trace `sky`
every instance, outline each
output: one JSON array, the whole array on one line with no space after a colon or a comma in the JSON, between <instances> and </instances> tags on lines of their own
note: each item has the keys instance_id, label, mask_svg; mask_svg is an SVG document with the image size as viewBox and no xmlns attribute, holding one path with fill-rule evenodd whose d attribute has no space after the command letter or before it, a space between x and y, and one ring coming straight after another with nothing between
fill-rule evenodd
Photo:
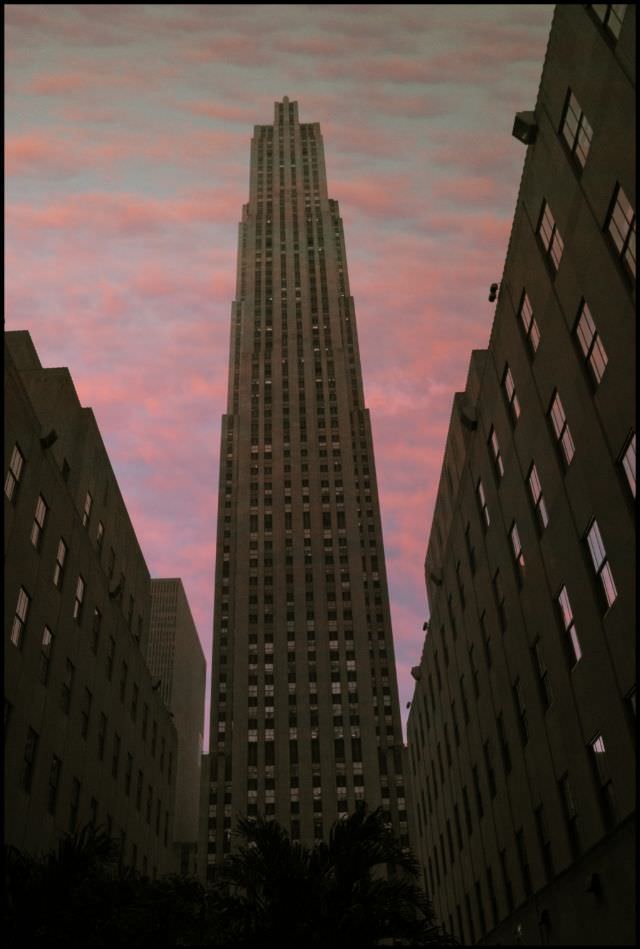
<instances>
[{"instance_id":1,"label":"sky","mask_svg":"<svg viewBox=\"0 0 640 949\"><path fill-rule=\"evenodd\" d=\"M152 577L182 577L208 666L205 749L208 737L220 421L225 410L231 301L234 297L238 223L248 195L252 127L273 122L273 103L285 96L298 101L300 121L321 123L330 197L338 200L344 225L351 290L354 297L367 405L371 412L402 715L414 692L410 669L420 661L427 609L423 566L454 392L464 389L471 349L487 346L495 306L487 300L489 284L500 281L526 151L511 135L515 113L535 106L553 10L553 5L335 5L136 5L5 5L5 329L29 330L44 367L68 366L82 404L92 408Z\"/></svg>"}]
</instances>

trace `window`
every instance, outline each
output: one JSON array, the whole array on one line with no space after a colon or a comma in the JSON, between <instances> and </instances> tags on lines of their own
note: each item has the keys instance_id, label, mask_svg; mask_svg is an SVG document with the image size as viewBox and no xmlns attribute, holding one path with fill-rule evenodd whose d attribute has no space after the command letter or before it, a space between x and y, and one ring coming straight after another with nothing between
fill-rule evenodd
<instances>
[{"instance_id":1,"label":"window","mask_svg":"<svg viewBox=\"0 0 640 949\"><path fill-rule=\"evenodd\" d=\"M10 637L11 641L17 648L21 649L24 635L24 630L28 614L30 602L30 598L26 591L21 587L19 591Z\"/></svg>"},{"instance_id":2,"label":"window","mask_svg":"<svg viewBox=\"0 0 640 949\"><path fill-rule=\"evenodd\" d=\"M502 586L499 568L495 573L492 579L493 590L501 628L503 632L506 630L507 624L507 618L506 614L504 590Z\"/></svg>"},{"instance_id":3,"label":"window","mask_svg":"<svg viewBox=\"0 0 640 949\"><path fill-rule=\"evenodd\" d=\"M634 432L627 442L622 454L621 463L629 488L633 497L636 498L636 434Z\"/></svg>"},{"instance_id":4,"label":"window","mask_svg":"<svg viewBox=\"0 0 640 949\"><path fill-rule=\"evenodd\" d=\"M95 655L97 654L100 635L102 616L100 610L95 606L94 609L92 624L92 649Z\"/></svg>"},{"instance_id":5,"label":"window","mask_svg":"<svg viewBox=\"0 0 640 949\"><path fill-rule=\"evenodd\" d=\"M559 395L556 390L552 399L549 414L556 439L561 447L564 461L568 467L575 453L575 446L569 429L564 411Z\"/></svg>"},{"instance_id":6,"label":"window","mask_svg":"<svg viewBox=\"0 0 640 949\"><path fill-rule=\"evenodd\" d=\"M502 713L500 713L496 719L500 750L504 768L506 774L510 774L512 765L509 746L504 729L504 722Z\"/></svg>"},{"instance_id":7,"label":"window","mask_svg":"<svg viewBox=\"0 0 640 949\"><path fill-rule=\"evenodd\" d=\"M86 739L88 733L92 704L93 696L90 690L85 687L82 707L81 712L81 736Z\"/></svg>"},{"instance_id":8,"label":"window","mask_svg":"<svg viewBox=\"0 0 640 949\"><path fill-rule=\"evenodd\" d=\"M48 508L44 499L41 494L37 500L33 523L31 530L31 542L36 550L40 549L46 516Z\"/></svg>"},{"instance_id":9,"label":"window","mask_svg":"<svg viewBox=\"0 0 640 949\"><path fill-rule=\"evenodd\" d=\"M14 504L16 503L18 490L22 475L25 459L17 443L13 449L9 467L5 482L5 496Z\"/></svg>"},{"instance_id":10,"label":"window","mask_svg":"<svg viewBox=\"0 0 640 949\"><path fill-rule=\"evenodd\" d=\"M130 715L133 722L135 722L137 717L138 698L139 694L139 689L138 685L134 683L132 693L131 705L130 710Z\"/></svg>"},{"instance_id":11,"label":"window","mask_svg":"<svg viewBox=\"0 0 640 949\"><path fill-rule=\"evenodd\" d=\"M635 213L628 200L621 186L617 184L613 197L610 211L605 226L610 236L617 254L621 260L629 276L635 281L636 273L636 224Z\"/></svg>"},{"instance_id":12,"label":"window","mask_svg":"<svg viewBox=\"0 0 640 949\"><path fill-rule=\"evenodd\" d=\"M26 741L23 762L22 778L21 783L23 788L26 792L30 792L35 762L39 735L31 728L29 728Z\"/></svg>"},{"instance_id":13,"label":"window","mask_svg":"<svg viewBox=\"0 0 640 949\"><path fill-rule=\"evenodd\" d=\"M543 862L547 881L551 880L554 874L551 847L551 843L549 833L544 815L543 805L541 803L535 812L535 816L539 842L543 857Z\"/></svg>"},{"instance_id":14,"label":"window","mask_svg":"<svg viewBox=\"0 0 640 949\"><path fill-rule=\"evenodd\" d=\"M518 315L531 351L534 355L538 348L540 340L540 334L538 326L533 314L531 304L526 292L523 290L522 298L520 304Z\"/></svg>"},{"instance_id":15,"label":"window","mask_svg":"<svg viewBox=\"0 0 640 949\"><path fill-rule=\"evenodd\" d=\"M519 678L516 678L513 687L513 694L517 712L521 738L524 745L527 744L529 735L528 730L528 722L525 702L521 684Z\"/></svg>"},{"instance_id":16,"label":"window","mask_svg":"<svg viewBox=\"0 0 640 949\"><path fill-rule=\"evenodd\" d=\"M591 4L591 9L595 15L603 24L614 39L617 39L620 35L622 23L626 10L626 4Z\"/></svg>"},{"instance_id":17,"label":"window","mask_svg":"<svg viewBox=\"0 0 640 949\"><path fill-rule=\"evenodd\" d=\"M573 668L581 658L582 654L581 648L574 622L573 614L567 591L565 586L563 586L557 598L561 617L567 640L567 651L570 667Z\"/></svg>"},{"instance_id":18,"label":"window","mask_svg":"<svg viewBox=\"0 0 640 949\"><path fill-rule=\"evenodd\" d=\"M88 490L85 499L82 521L83 527L87 527L89 523L92 506L92 497Z\"/></svg>"},{"instance_id":19,"label":"window","mask_svg":"<svg viewBox=\"0 0 640 949\"><path fill-rule=\"evenodd\" d=\"M528 483L532 501L535 510L537 523L540 533L544 530L548 523L548 515L543 495L539 477L535 464L536 463L532 463L528 476Z\"/></svg>"},{"instance_id":20,"label":"window","mask_svg":"<svg viewBox=\"0 0 640 949\"><path fill-rule=\"evenodd\" d=\"M75 668L72 662L67 658L65 665L65 670L62 684L60 700L61 707L65 714L69 712L75 672Z\"/></svg>"},{"instance_id":21,"label":"window","mask_svg":"<svg viewBox=\"0 0 640 949\"><path fill-rule=\"evenodd\" d=\"M569 88L561 126L561 133L571 153L577 161L581 168L584 168L591 143L593 131L582 110L573 92Z\"/></svg>"},{"instance_id":22,"label":"window","mask_svg":"<svg viewBox=\"0 0 640 949\"><path fill-rule=\"evenodd\" d=\"M522 584L525 566L525 562L522 550L522 547L516 522L513 522L510 532L510 536L514 560L516 567L518 582Z\"/></svg>"},{"instance_id":23,"label":"window","mask_svg":"<svg viewBox=\"0 0 640 949\"><path fill-rule=\"evenodd\" d=\"M534 644L531 651L534 666L538 679L542 704L545 711L550 707L553 699L553 694L547 668L544 661L541 644L539 638Z\"/></svg>"},{"instance_id":24,"label":"window","mask_svg":"<svg viewBox=\"0 0 640 949\"><path fill-rule=\"evenodd\" d=\"M537 232L545 252L545 257L554 272L558 269L563 250L563 242L548 204L545 199L542 206Z\"/></svg>"},{"instance_id":25,"label":"window","mask_svg":"<svg viewBox=\"0 0 640 949\"><path fill-rule=\"evenodd\" d=\"M123 660L121 665L120 694L120 701L124 702L125 698L128 675L128 667L127 662Z\"/></svg>"},{"instance_id":26,"label":"window","mask_svg":"<svg viewBox=\"0 0 640 949\"><path fill-rule=\"evenodd\" d=\"M562 804L563 812L571 849L573 856L576 857L580 851L579 839L577 829L577 813L568 774L564 774L560 779L558 783Z\"/></svg>"},{"instance_id":27,"label":"window","mask_svg":"<svg viewBox=\"0 0 640 949\"><path fill-rule=\"evenodd\" d=\"M98 760L101 761L104 759L104 752L106 739L107 725L107 717L105 713L101 711L100 716L98 734Z\"/></svg>"},{"instance_id":28,"label":"window","mask_svg":"<svg viewBox=\"0 0 640 949\"><path fill-rule=\"evenodd\" d=\"M489 441L490 449L493 456L494 468L499 482L504 475L504 465L501 456L497 434L493 426L490 428Z\"/></svg>"},{"instance_id":29,"label":"window","mask_svg":"<svg viewBox=\"0 0 640 949\"><path fill-rule=\"evenodd\" d=\"M610 826L615 820L615 801L612 782L607 762L605 745L603 737L600 733L590 743L591 755L595 773L600 789L600 796L605 822Z\"/></svg>"},{"instance_id":30,"label":"window","mask_svg":"<svg viewBox=\"0 0 640 949\"><path fill-rule=\"evenodd\" d=\"M63 539L60 537L56 558L56 563L54 568L53 583L59 589L61 590L64 576L64 569L67 551L67 547Z\"/></svg>"},{"instance_id":31,"label":"window","mask_svg":"<svg viewBox=\"0 0 640 949\"><path fill-rule=\"evenodd\" d=\"M120 736L116 733L114 733L112 763L112 777L117 778L118 774L121 743Z\"/></svg>"},{"instance_id":32,"label":"window","mask_svg":"<svg viewBox=\"0 0 640 949\"><path fill-rule=\"evenodd\" d=\"M81 623L84 598L85 584L81 575L78 576L73 611L73 617L76 622Z\"/></svg>"},{"instance_id":33,"label":"window","mask_svg":"<svg viewBox=\"0 0 640 949\"><path fill-rule=\"evenodd\" d=\"M480 478L478 481L476 490L480 508L482 522L485 529L490 525L490 519L484 489Z\"/></svg>"},{"instance_id":34,"label":"window","mask_svg":"<svg viewBox=\"0 0 640 949\"><path fill-rule=\"evenodd\" d=\"M595 385L599 384L603 376L608 360L603 344L594 323L588 306L583 299L574 331L588 366Z\"/></svg>"},{"instance_id":35,"label":"window","mask_svg":"<svg viewBox=\"0 0 640 949\"><path fill-rule=\"evenodd\" d=\"M104 526L102 521L99 521L97 529L96 541L97 547L99 552L101 552L103 544L104 538Z\"/></svg>"},{"instance_id":36,"label":"window","mask_svg":"<svg viewBox=\"0 0 640 949\"><path fill-rule=\"evenodd\" d=\"M62 762L55 754L53 756L50 770L48 792L48 813L54 816L56 809L61 767Z\"/></svg>"},{"instance_id":37,"label":"window","mask_svg":"<svg viewBox=\"0 0 640 949\"><path fill-rule=\"evenodd\" d=\"M507 363L504 371L502 383L505 396L513 423L516 423L520 415L520 407L511 371Z\"/></svg>"},{"instance_id":38,"label":"window","mask_svg":"<svg viewBox=\"0 0 640 949\"><path fill-rule=\"evenodd\" d=\"M523 881L524 889L526 896L530 896L532 892L532 885L527 853L525 843L523 830L521 829L516 834L516 842L518 855Z\"/></svg>"},{"instance_id":39,"label":"window","mask_svg":"<svg viewBox=\"0 0 640 949\"><path fill-rule=\"evenodd\" d=\"M595 572L600 580L606 606L608 609L617 598L617 592L611 570L604 547L598 525L594 519L587 534L587 541Z\"/></svg>"},{"instance_id":40,"label":"window","mask_svg":"<svg viewBox=\"0 0 640 949\"><path fill-rule=\"evenodd\" d=\"M53 645L53 635L49 627L45 625L43 632L41 647L39 676L41 683L45 685L48 680L51 656Z\"/></svg>"},{"instance_id":41,"label":"window","mask_svg":"<svg viewBox=\"0 0 640 949\"><path fill-rule=\"evenodd\" d=\"M112 636L109 639L107 655L106 669L108 681L111 681L113 673L113 668L115 657L115 649L116 645L115 640Z\"/></svg>"}]
</instances>

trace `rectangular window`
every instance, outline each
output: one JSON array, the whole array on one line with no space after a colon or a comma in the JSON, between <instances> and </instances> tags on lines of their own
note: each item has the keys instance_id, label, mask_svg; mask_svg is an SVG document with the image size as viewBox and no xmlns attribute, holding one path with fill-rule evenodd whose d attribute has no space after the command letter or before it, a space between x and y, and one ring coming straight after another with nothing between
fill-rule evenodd
<instances>
[{"instance_id":1,"label":"rectangular window","mask_svg":"<svg viewBox=\"0 0 640 949\"><path fill-rule=\"evenodd\" d=\"M605 743L600 733L590 743L590 747L593 765L600 791L600 798L605 822L609 827L616 821L615 800L612 781L607 761Z\"/></svg>"},{"instance_id":2,"label":"rectangular window","mask_svg":"<svg viewBox=\"0 0 640 949\"><path fill-rule=\"evenodd\" d=\"M31 530L31 542L35 549L39 550L41 545L45 522L48 509L46 502L41 494L37 500L33 523Z\"/></svg>"},{"instance_id":3,"label":"rectangular window","mask_svg":"<svg viewBox=\"0 0 640 949\"><path fill-rule=\"evenodd\" d=\"M81 736L86 739L88 734L93 698L91 691L85 687L84 692L82 709L81 710Z\"/></svg>"},{"instance_id":4,"label":"rectangular window","mask_svg":"<svg viewBox=\"0 0 640 949\"><path fill-rule=\"evenodd\" d=\"M522 583L524 576L525 562L518 530L516 522L514 521L511 527L510 534L512 549L518 582Z\"/></svg>"},{"instance_id":5,"label":"rectangular window","mask_svg":"<svg viewBox=\"0 0 640 949\"><path fill-rule=\"evenodd\" d=\"M82 521L83 527L87 527L89 523L91 513L92 505L92 498L91 493L87 491L85 499Z\"/></svg>"},{"instance_id":6,"label":"rectangular window","mask_svg":"<svg viewBox=\"0 0 640 949\"><path fill-rule=\"evenodd\" d=\"M494 468L499 482L504 475L504 466L501 455L497 434L493 426L490 429L489 439L488 441L493 458Z\"/></svg>"},{"instance_id":7,"label":"rectangular window","mask_svg":"<svg viewBox=\"0 0 640 949\"><path fill-rule=\"evenodd\" d=\"M567 647L569 663L571 668L579 661L582 655L582 651L575 626L573 614L567 590L565 586L563 586L557 598L564 630L567 636Z\"/></svg>"},{"instance_id":8,"label":"rectangular window","mask_svg":"<svg viewBox=\"0 0 640 949\"><path fill-rule=\"evenodd\" d=\"M94 609L92 624L92 649L95 655L97 654L100 635L102 616L100 610L95 606Z\"/></svg>"},{"instance_id":9,"label":"rectangular window","mask_svg":"<svg viewBox=\"0 0 640 949\"><path fill-rule=\"evenodd\" d=\"M484 489L481 481L479 478L477 485L477 494L481 515L482 524L485 529L490 525L490 519Z\"/></svg>"},{"instance_id":10,"label":"rectangular window","mask_svg":"<svg viewBox=\"0 0 640 949\"><path fill-rule=\"evenodd\" d=\"M497 569L492 579L493 591L501 629L504 633L507 627L507 621L504 592L501 581L500 573Z\"/></svg>"},{"instance_id":11,"label":"rectangular window","mask_svg":"<svg viewBox=\"0 0 640 949\"><path fill-rule=\"evenodd\" d=\"M132 691L132 695L130 713L131 718L134 723L137 717L137 709L138 705L139 689L138 685L134 683Z\"/></svg>"},{"instance_id":12,"label":"rectangular window","mask_svg":"<svg viewBox=\"0 0 640 949\"><path fill-rule=\"evenodd\" d=\"M544 199L542 206L537 232L545 252L545 257L554 272L558 270L563 251L563 242L548 204Z\"/></svg>"},{"instance_id":13,"label":"rectangular window","mask_svg":"<svg viewBox=\"0 0 640 949\"><path fill-rule=\"evenodd\" d=\"M471 571L472 575L475 574L476 564L474 547L471 540L470 529L470 523L467 523L465 531L465 542Z\"/></svg>"},{"instance_id":14,"label":"rectangular window","mask_svg":"<svg viewBox=\"0 0 640 949\"><path fill-rule=\"evenodd\" d=\"M53 635L49 627L45 625L43 632L41 647L39 676L40 681L43 685L47 684L49 673L53 643Z\"/></svg>"},{"instance_id":15,"label":"rectangular window","mask_svg":"<svg viewBox=\"0 0 640 949\"><path fill-rule=\"evenodd\" d=\"M569 88L561 125L561 133L572 155L577 161L581 168L584 168L590 148L593 131L573 92Z\"/></svg>"},{"instance_id":16,"label":"rectangular window","mask_svg":"<svg viewBox=\"0 0 640 949\"><path fill-rule=\"evenodd\" d=\"M580 844L577 829L577 813L572 790L568 774L564 774L558 782L567 832L569 839L572 854L574 858L578 856L580 852Z\"/></svg>"},{"instance_id":17,"label":"rectangular window","mask_svg":"<svg viewBox=\"0 0 640 949\"><path fill-rule=\"evenodd\" d=\"M608 361L607 355L586 302L582 300L576 325L574 331L590 371L591 376L596 386L601 381Z\"/></svg>"},{"instance_id":18,"label":"rectangular window","mask_svg":"<svg viewBox=\"0 0 640 949\"><path fill-rule=\"evenodd\" d=\"M70 808L69 831L73 832L76 827L81 787L80 781L76 778L73 778L72 784L70 802Z\"/></svg>"},{"instance_id":19,"label":"rectangular window","mask_svg":"<svg viewBox=\"0 0 640 949\"><path fill-rule=\"evenodd\" d=\"M81 624L84 599L85 585L84 581L81 575L78 575L73 611L73 618L77 623Z\"/></svg>"},{"instance_id":20,"label":"rectangular window","mask_svg":"<svg viewBox=\"0 0 640 949\"><path fill-rule=\"evenodd\" d=\"M128 667L127 663L123 659L121 667L120 692L120 699L123 703L125 699L128 674Z\"/></svg>"},{"instance_id":21,"label":"rectangular window","mask_svg":"<svg viewBox=\"0 0 640 949\"><path fill-rule=\"evenodd\" d=\"M30 598L26 591L21 587L19 591L10 637L11 641L17 648L21 649L24 637L24 631L27 619L30 603Z\"/></svg>"},{"instance_id":22,"label":"rectangular window","mask_svg":"<svg viewBox=\"0 0 640 949\"><path fill-rule=\"evenodd\" d=\"M30 792L34 769L39 735L31 728L29 728L26 741L23 762L22 778L21 783L23 788L26 792Z\"/></svg>"},{"instance_id":23,"label":"rectangular window","mask_svg":"<svg viewBox=\"0 0 640 949\"><path fill-rule=\"evenodd\" d=\"M600 581L606 607L609 608L617 598L617 591L598 525L596 520L594 519L587 533L587 541L594 569Z\"/></svg>"},{"instance_id":24,"label":"rectangular window","mask_svg":"<svg viewBox=\"0 0 640 949\"><path fill-rule=\"evenodd\" d=\"M98 734L98 760L103 762L104 756L104 752L106 740L107 724L107 717L105 713L101 711L100 716Z\"/></svg>"},{"instance_id":25,"label":"rectangular window","mask_svg":"<svg viewBox=\"0 0 640 949\"><path fill-rule=\"evenodd\" d=\"M528 730L528 724L526 708L522 687L519 678L516 678L513 687L513 693L518 719L521 737L524 746L527 744L529 735Z\"/></svg>"},{"instance_id":26,"label":"rectangular window","mask_svg":"<svg viewBox=\"0 0 640 949\"><path fill-rule=\"evenodd\" d=\"M111 636L109 639L107 654L106 671L108 681L111 681L113 673L113 669L115 658L115 650L116 646L115 639Z\"/></svg>"},{"instance_id":27,"label":"rectangular window","mask_svg":"<svg viewBox=\"0 0 640 949\"><path fill-rule=\"evenodd\" d=\"M62 761L55 755L53 755L50 771L48 789L48 810L49 814L54 815L56 810L61 768Z\"/></svg>"},{"instance_id":28,"label":"rectangular window","mask_svg":"<svg viewBox=\"0 0 640 949\"><path fill-rule=\"evenodd\" d=\"M506 774L509 774L512 766L509 747L504 728L504 723L502 713L500 713L496 719L499 744L504 768Z\"/></svg>"},{"instance_id":29,"label":"rectangular window","mask_svg":"<svg viewBox=\"0 0 640 949\"><path fill-rule=\"evenodd\" d=\"M543 707L545 711L549 708L553 700L553 694L547 668L543 657L541 643L539 639L534 643L531 651L534 668L536 672L539 684L540 694Z\"/></svg>"},{"instance_id":30,"label":"rectangular window","mask_svg":"<svg viewBox=\"0 0 640 949\"><path fill-rule=\"evenodd\" d=\"M627 4L591 4L590 7L596 16L603 24L612 37L617 40L620 34L622 24L626 10Z\"/></svg>"},{"instance_id":31,"label":"rectangular window","mask_svg":"<svg viewBox=\"0 0 640 949\"><path fill-rule=\"evenodd\" d=\"M532 307L526 291L523 290L522 298L520 304L518 315L531 351L534 355L537 350L540 342L540 332L536 321L534 317Z\"/></svg>"},{"instance_id":32,"label":"rectangular window","mask_svg":"<svg viewBox=\"0 0 640 949\"><path fill-rule=\"evenodd\" d=\"M102 521L99 521L97 529L96 542L99 554L101 552L103 544L104 538L104 526Z\"/></svg>"},{"instance_id":33,"label":"rectangular window","mask_svg":"<svg viewBox=\"0 0 640 949\"><path fill-rule=\"evenodd\" d=\"M114 733L112 763L112 777L116 779L118 775L121 741L120 736L116 733Z\"/></svg>"},{"instance_id":34,"label":"rectangular window","mask_svg":"<svg viewBox=\"0 0 640 949\"><path fill-rule=\"evenodd\" d=\"M53 582L58 589L61 590L64 576L64 570L67 551L67 547L63 539L60 538L57 551L56 562L54 569Z\"/></svg>"},{"instance_id":35,"label":"rectangular window","mask_svg":"<svg viewBox=\"0 0 640 949\"><path fill-rule=\"evenodd\" d=\"M61 708L65 713L69 712L75 672L75 668L72 662L67 658L65 665L65 671L61 689L60 702Z\"/></svg>"},{"instance_id":36,"label":"rectangular window","mask_svg":"<svg viewBox=\"0 0 640 949\"><path fill-rule=\"evenodd\" d=\"M528 476L528 482L530 493L536 516L537 523L540 533L544 530L548 524L548 515L539 477L535 463L532 463Z\"/></svg>"},{"instance_id":37,"label":"rectangular window","mask_svg":"<svg viewBox=\"0 0 640 949\"><path fill-rule=\"evenodd\" d=\"M613 197L611 207L605 226L610 236L617 255L631 278L635 283L636 271L636 222L635 213L622 188L618 182Z\"/></svg>"},{"instance_id":38,"label":"rectangular window","mask_svg":"<svg viewBox=\"0 0 640 949\"><path fill-rule=\"evenodd\" d=\"M520 415L520 407L518 398L515 390L515 386L510 368L507 363L504 371L502 383L505 396L513 424L517 422Z\"/></svg>"},{"instance_id":39,"label":"rectangular window","mask_svg":"<svg viewBox=\"0 0 640 949\"><path fill-rule=\"evenodd\" d=\"M543 862L547 881L550 881L554 876L551 843L542 805L535 810L536 825L540 847L543 857Z\"/></svg>"},{"instance_id":40,"label":"rectangular window","mask_svg":"<svg viewBox=\"0 0 640 949\"><path fill-rule=\"evenodd\" d=\"M5 494L9 501L15 504L17 500L17 495L23 471L25 459L17 443L13 449L9 467L5 481Z\"/></svg>"},{"instance_id":41,"label":"rectangular window","mask_svg":"<svg viewBox=\"0 0 640 949\"><path fill-rule=\"evenodd\" d=\"M566 465L569 465L575 453L575 447L567 422L564 410L559 396L556 390L553 396L549 410L549 414L556 440L562 448L562 456Z\"/></svg>"},{"instance_id":42,"label":"rectangular window","mask_svg":"<svg viewBox=\"0 0 640 949\"><path fill-rule=\"evenodd\" d=\"M634 499L636 496L636 433L634 432L627 442L622 454L621 463L627 483Z\"/></svg>"}]
</instances>

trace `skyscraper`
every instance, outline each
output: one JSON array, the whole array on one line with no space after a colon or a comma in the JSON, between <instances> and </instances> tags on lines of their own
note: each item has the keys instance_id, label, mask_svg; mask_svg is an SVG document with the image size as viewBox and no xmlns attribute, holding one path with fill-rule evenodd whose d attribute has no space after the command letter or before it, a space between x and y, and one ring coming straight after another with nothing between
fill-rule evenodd
<instances>
[{"instance_id":1,"label":"skyscraper","mask_svg":"<svg viewBox=\"0 0 640 949\"><path fill-rule=\"evenodd\" d=\"M396 831L408 844L403 769L403 749L382 537L369 414L364 402L353 300L350 296L343 231L337 202L328 198L322 138L318 124L299 124L296 104L286 98L275 106L274 124L255 127L251 150L250 195L240 223L236 296L232 310L227 414L222 420L212 681L209 832L208 859L210 868L233 847L231 832L238 814L273 816L303 842L322 838L338 815L353 809L356 799L386 807Z\"/></svg>"}]
</instances>

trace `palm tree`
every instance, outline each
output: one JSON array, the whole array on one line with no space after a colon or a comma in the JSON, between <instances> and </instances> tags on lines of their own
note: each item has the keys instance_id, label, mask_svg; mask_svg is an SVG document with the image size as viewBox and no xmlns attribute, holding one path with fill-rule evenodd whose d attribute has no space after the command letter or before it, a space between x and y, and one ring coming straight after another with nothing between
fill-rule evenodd
<instances>
[{"instance_id":1,"label":"palm tree","mask_svg":"<svg viewBox=\"0 0 640 949\"><path fill-rule=\"evenodd\" d=\"M359 801L353 814L335 821L328 841L309 848L291 840L278 822L262 818L238 820L238 832L243 841L237 853L228 856L210 902L221 943L251 946L290 945L328 946L345 945L368 946L391 939L408 945L456 943L435 923L431 904L417 883L419 863L410 851L403 848L393 834L381 808L369 812L365 803Z\"/></svg>"}]
</instances>

